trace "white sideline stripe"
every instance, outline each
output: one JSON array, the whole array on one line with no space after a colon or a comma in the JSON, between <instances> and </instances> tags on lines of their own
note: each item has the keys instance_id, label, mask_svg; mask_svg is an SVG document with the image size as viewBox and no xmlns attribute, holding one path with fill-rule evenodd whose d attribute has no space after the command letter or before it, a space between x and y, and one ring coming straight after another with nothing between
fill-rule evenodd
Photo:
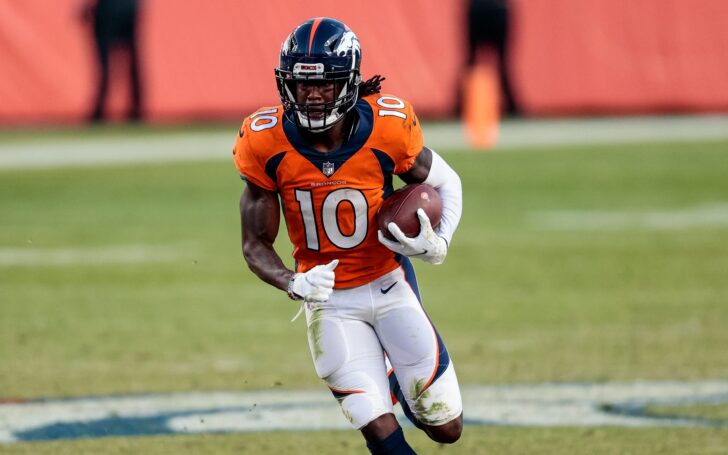
<instances>
[{"instance_id":1,"label":"white sideline stripe","mask_svg":"<svg viewBox=\"0 0 728 455\"><path fill-rule=\"evenodd\" d=\"M127 165L137 163L177 162L217 159L233 160L231 152L237 132L233 126L229 132L192 132L176 131L149 137L135 137L131 136L91 138L76 137L0 144L0 170L13 169L53 168L71 166ZM526 149L570 145L637 143L648 141L680 141L722 139L728 138L728 115L701 115L694 116L632 117L564 119L506 119L500 125L498 142L494 150ZM454 148L468 148L463 126L457 121L443 122L423 122L423 131L426 145L442 151Z\"/></svg>"},{"instance_id":2,"label":"white sideline stripe","mask_svg":"<svg viewBox=\"0 0 728 455\"><path fill-rule=\"evenodd\" d=\"M343 429L350 428L332 395L323 389L222 392L199 392L45 400L17 403L0 404L0 443L22 439L21 433L60 423L85 425L104 419L162 418L170 431L178 433L320 429ZM604 404L639 406L651 404L679 405L728 403L728 380L709 380L689 382L648 382L644 381L595 384L550 384L495 386L470 385L462 388L466 422L477 425L556 426L582 427L587 426L695 426L701 423L688 419L673 419L609 413L604 410ZM396 406L400 422L406 421Z\"/></svg>"},{"instance_id":3,"label":"white sideline stripe","mask_svg":"<svg viewBox=\"0 0 728 455\"><path fill-rule=\"evenodd\" d=\"M676 210L618 211L595 211L591 210L575 211L553 211L532 213L529 217L530 222L539 227L560 230L615 230L634 229L657 230L675 230L718 227L728 227L728 203L716 203Z\"/></svg>"},{"instance_id":4,"label":"white sideline stripe","mask_svg":"<svg viewBox=\"0 0 728 455\"><path fill-rule=\"evenodd\" d=\"M554 119L507 119L501 122L497 142L493 150L534 149L558 146L625 144L655 141L657 142L709 140L728 139L728 116L710 116L629 117L609 118ZM464 131L464 126L456 122L431 123L423 122L423 132L426 145L436 149L469 148Z\"/></svg>"},{"instance_id":5,"label":"white sideline stripe","mask_svg":"<svg viewBox=\"0 0 728 455\"><path fill-rule=\"evenodd\" d=\"M194 161L226 158L232 160L232 148L236 131L232 130L229 134L213 133L171 133L164 135L143 138L125 137L103 138L83 138L61 139L53 141L33 141L22 143L0 144L0 169L19 169L50 168L74 166L123 165L139 163L155 163L175 161Z\"/></svg>"},{"instance_id":6,"label":"white sideline stripe","mask_svg":"<svg viewBox=\"0 0 728 455\"><path fill-rule=\"evenodd\" d=\"M83 264L92 265L122 263L133 263L163 261L172 260L180 256L179 251L184 249L178 246L162 246L138 245L123 245L99 248L73 248L51 249L19 248L0 248L0 267L6 266L63 266Z\"/></svg>"}]
</instances>

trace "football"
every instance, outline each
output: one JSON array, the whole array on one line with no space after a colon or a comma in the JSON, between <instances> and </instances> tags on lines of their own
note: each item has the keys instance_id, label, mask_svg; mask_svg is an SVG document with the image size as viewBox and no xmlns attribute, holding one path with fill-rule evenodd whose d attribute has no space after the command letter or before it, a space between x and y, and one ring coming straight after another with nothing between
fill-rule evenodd
<instances>
[{"instance_id":1,"label":"football","mask_svg":"<svg viewBox=\"0 0 728 455\"><path fill-rule=\"evenodd\" d=\"M393 192L389 197L385 199L378 212L378 225L384 236L390 240L394 240L387 227L390 222L394 222L407 237L416 237L420 230L420 222L416 213L419 208L423 209L429 218L433 228L439 226L442 213L442 201L434 188L425 184L409 184Z\"/></svg>"}]
</instances>

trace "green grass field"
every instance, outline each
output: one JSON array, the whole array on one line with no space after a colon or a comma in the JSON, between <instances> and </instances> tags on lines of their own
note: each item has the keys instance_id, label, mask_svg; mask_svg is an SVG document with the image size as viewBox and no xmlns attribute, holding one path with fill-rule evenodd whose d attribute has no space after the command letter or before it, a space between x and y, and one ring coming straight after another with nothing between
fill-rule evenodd
<instances>
[{"instance_id":1,"label":"green grass field","mask_svg":"<svg viewBox=\"0 0 728 455\"><path fill-rule=\"evenodd\" d=\"M686 142L475 153L461 150L441 151L464 180L465 212L445 265L435 267L416 262L425 305L447 344L463 384L495 384L573 381L724 379L728 371L728 142ZM190 390L320 388L305 342L305 323L288 323L298 308L284 294L265 285L250 273L241 258L237 206L242 184L231 161L210 161L193 163L36 170L0 170L0 397L29 398ZM728 452L728 429L642 428L524 428L468 427L461 443L442 449L411 429L407 434L420 453L671 454ZM0 445L1 453L300 453L304 454L367 453L355 432L281 432L273 433L101 439ZM279 252L291 263L288 242L281 237ZM725 410L710 409L707 416L726 416ZM684 411L701 416L701 407Z\"/></svg>"}]
</instances>

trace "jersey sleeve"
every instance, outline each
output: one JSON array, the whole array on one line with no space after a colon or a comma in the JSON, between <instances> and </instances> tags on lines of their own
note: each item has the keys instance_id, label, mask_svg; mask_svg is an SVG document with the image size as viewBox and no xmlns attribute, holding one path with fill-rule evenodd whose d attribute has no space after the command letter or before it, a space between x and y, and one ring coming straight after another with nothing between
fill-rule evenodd
<instances>
[{"instance_id":1,"label":"jersey sleeve","mask_svg":"<svg viewBox=\"0 0 728 455\"><path fill-rule=\"evenodd\" d=\"M423 137L421 127L418 119L411 104L396 97L384 95L373 100L374 113L378 132L378 143L394 163L394 174L401 174L407 172L412 166L423 146Z\"/></svg>"},{"instance_id":2,"label":"jersey sleeve","mask_svg":"<svg viewBox=\"0 0 728 455\"><path fill-rule=\"evenodd\" d=\"M405 150L400 160L395 161L395 165L394 174L400 174L406 172L411 168L424 145L424 141L420 123L411 105L408 104L409 115L405 122L405 133L404 135L407 139L404 149Z\"/></svg>"},{"instance_id":3,"label":"jersey sleeve","mask_svg":"<svg viewBox=\"0 0 728 455\"><path fill-rule=\"evenodd\" d=\"M246 118L239 131L233 150L233 158L237 169L243 179L267 190L273 191L277 191L277 185L266 172L266 164L269 157L265 150L257 150L262 144L255 144L251 141L250 118Z\"/></svg>"}]
</instances>

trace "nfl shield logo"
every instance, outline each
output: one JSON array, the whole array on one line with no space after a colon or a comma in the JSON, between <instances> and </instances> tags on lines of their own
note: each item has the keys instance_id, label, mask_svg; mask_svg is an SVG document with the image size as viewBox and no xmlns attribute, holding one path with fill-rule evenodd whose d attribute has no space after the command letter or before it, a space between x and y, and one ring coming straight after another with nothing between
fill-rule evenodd
<instances>
[{"instance_id":1,"label":"nfl shield logo","mask_svg":"<svg viewBox=\"0 0 728 455\"><path fill-rule=\"evenodd\" d=\"M335 172L334 163L328 161L323 163L322 171L325 176L329 177Z\"/></svg>"}]
</instances>

